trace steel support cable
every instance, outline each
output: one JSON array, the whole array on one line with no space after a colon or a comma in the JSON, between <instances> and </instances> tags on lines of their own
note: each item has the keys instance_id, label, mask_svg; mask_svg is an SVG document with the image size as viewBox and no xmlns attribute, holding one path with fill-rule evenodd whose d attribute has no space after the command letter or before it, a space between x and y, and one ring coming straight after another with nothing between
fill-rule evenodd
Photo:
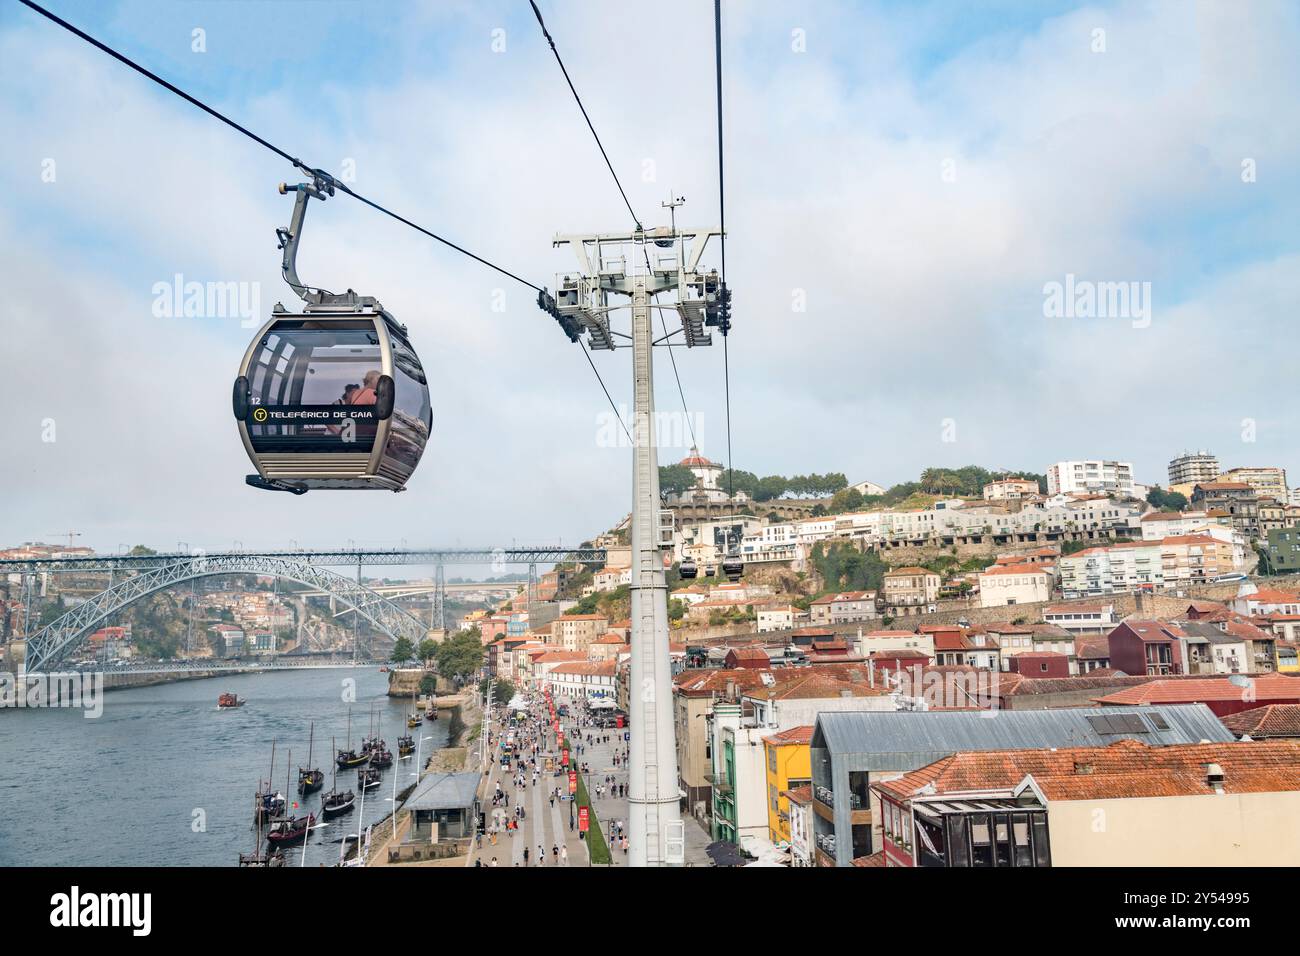
<instances>
[{"instance_id":1,"label":"steel support cable","mask_svg":"<svg viewBox=\"0 0 1300 956\"><path fill-rule=\"evenodd\" d=\"M723 116L722 44L721 21L721 0L714 0L715 26L715 54L718 166L721 243L721 287L726 288L726 245ZM727 443L728 479L728 491L732 509L732 516L735 517L734 482L734 465L732 453L728 341L729 337L724 330L723 338L724 354L724 387Z\"/></svg>"},{"instance_id":2,"label":"steel support cable","mask_svg":"<svg viewBox=\"0 0 1300 956\"><path fill-rule=\"evenodd\" d=\"M541 287L397 213L357 192L325 171L309 166L298 158L121 53L31 0L19 0L27 7L221 122L308 174L327 178L336 189L379 212L535 291L542 292ZM589 363L616 416L618 411L598 371L588 358Z\"/></svg>"},{"instance_id":3,"label":"steel support cable","mask_svg":"<svg viewBox=\"0 0 1300 956\"><path fill-rule=\"evenodd\" d=\"M637 230L642 232L643 226L635 212L589 115L560 55L556 44L545 23L539 8L535 0L528 0L544 37L548 44L603 158ZM684 414L692 439L692 445L696 444L695 437L671 341L667 341L671 363ZM653 271L644 242L642 248L648 273ZM667 338L666 323L661 312L659 316L664 333Z\"/></svg>"}]
</instances>

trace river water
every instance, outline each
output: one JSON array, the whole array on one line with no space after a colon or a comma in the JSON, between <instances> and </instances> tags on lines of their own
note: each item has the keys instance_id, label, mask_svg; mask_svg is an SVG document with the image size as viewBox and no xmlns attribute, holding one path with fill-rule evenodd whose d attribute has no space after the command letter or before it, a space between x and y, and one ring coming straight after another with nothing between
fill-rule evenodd
<instances>
[{"instance_id":1,"label":"river water","mask_svg":"<svg viewBox=\"0 0 1300 956\"><path fill-rule=\"evenodd\" d=\"M373 722L395 757L411 702L386 697L387 676L374 667L284 671L229 676L106 692L101 717L88 720L79 708L23 709L0 712L0 865L231 866L254 847L253 790L270 772L272 741L276 741L274 787L302 805L292 813L319 812L322 793L332 786L331 736L345 748L350 706L352 746L357 748ZM345 831L355 834L362 816L355 769L338 773L338 787L358 793L358 807L313 833L306 849L305 866L336 863ZM364 824L378 822L390 812L395 773L398 792L415 781L414 757L383 771L383 786L365 793ZM309 729L316 723L312 763L327 774L324 790L301 799L296 793L297 767L307 766ZM422 759L446 744L449 720L421 723ZM225 690L249 700L242 708L218 711L215 700ZM291 850L292 865L302 862L300 846ZM286 790L289 750L293 760Z\"/></svg>"}]
</instances>

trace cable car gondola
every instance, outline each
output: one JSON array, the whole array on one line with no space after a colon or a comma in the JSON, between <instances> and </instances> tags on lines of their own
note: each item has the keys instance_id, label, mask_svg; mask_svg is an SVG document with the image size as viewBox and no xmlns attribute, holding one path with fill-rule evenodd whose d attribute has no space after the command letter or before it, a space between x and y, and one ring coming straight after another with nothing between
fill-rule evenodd
<instances>
[{"instance_id":1,"label":"cable car gondola","mask_svg":"<svg viewBox=\"0 0 1300 956\"><path fill-rule=\"evenodd\" d=\"M285 280L306 303L300 313L290 313L277 303L271 318L247 349L233 391L233 410L246 451L258 472L245 480L253 487L302 494L311 489L377 489L401 491L418 464L431 433L432 417L427 379L405 330L373 297L308 288L298 281L295 261L308 199L334 195L334 181L320 172L311 184L280 185L280 193L297 192L290 228L277 230L284 252L282 270Z\"/></svg>"},{"instance_id":2,"label":"cable car gondola","mask_svg":"<svg viewBox=\"0 0 1300 956\"><path fill-rule=\"evenodd\" d=\"M743 563L739 555L734 553L726 556L722 562L721 567L723 574L732 582L738 581L742 577L743 571Z\"/></svg>"},{"instance_id":3,"label":"cable car gondola","mask_svg":"<svg viewBox=\"0 0 1300 956\"><path fill-rule=\"evenodd\" d=\"M693 579L697 577L698 573L698 568L696 562L689 558L682 561L679 566L679 574L682 579Z\"/></svg>"}]
</instances>

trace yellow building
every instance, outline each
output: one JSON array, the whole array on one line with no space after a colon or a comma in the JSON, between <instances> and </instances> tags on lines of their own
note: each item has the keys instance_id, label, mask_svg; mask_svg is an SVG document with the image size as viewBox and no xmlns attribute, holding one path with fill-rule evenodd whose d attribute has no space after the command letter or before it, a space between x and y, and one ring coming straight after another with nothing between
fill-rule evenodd
<instances>
[{"instance_id":1,"label":"yellow building","mask_svg":"<svg viewBox=\"0 0 1300 956\"><path fill-rule=\"evenodd\" d=\"M789 802L783 792L811 783L810 743L813 731L813 726L800 726L779 732L764 738L769 830L769 839L774 845L783 842L789 844L791 839Z\"/></svg>"}]
</instances>

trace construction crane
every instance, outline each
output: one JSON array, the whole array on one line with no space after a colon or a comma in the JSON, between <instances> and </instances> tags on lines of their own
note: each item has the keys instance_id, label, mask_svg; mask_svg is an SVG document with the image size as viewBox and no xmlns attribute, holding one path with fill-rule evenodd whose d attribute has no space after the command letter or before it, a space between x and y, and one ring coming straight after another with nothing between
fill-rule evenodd
<instances>
[{"instance_id":1,"label":"construction crane","mask_svg":"<svg viewBox=\"0 0 1300 956\"><path fill-rule=\"evenodd\" d=\"M66 536L68 539L68 548L71 549L74 545L74 538L82 536L82 533L70 530L63 532L57 532L47 533L48 535L61 537Z\"/></svg>"}]
</instances>

